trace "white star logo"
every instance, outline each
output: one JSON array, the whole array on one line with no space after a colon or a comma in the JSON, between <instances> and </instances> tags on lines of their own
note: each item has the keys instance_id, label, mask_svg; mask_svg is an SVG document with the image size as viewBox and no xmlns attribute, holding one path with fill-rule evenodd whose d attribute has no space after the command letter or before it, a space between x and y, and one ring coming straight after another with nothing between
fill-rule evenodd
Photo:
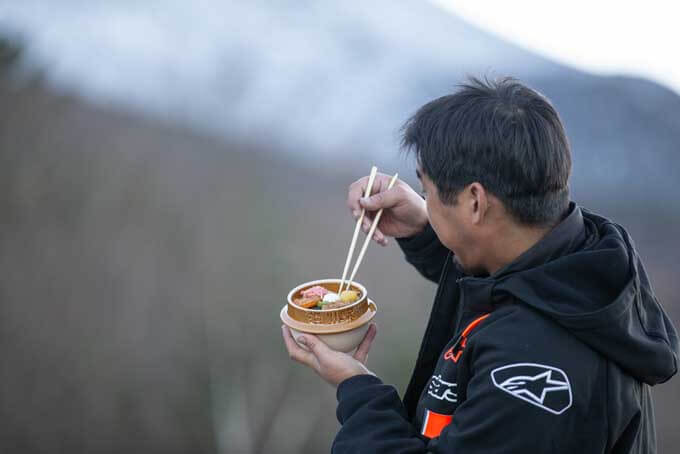
<instances>
[{"instance_id":1,"label":"white star logo","mask_svg":"<svg viewBox=\"0 0 680 454\"><path fill-rule=\"evenodd\" d=\"M545 365L530 363L518 363L496 368L491 373L492 381L496 387L520 399L530 403L554 414L560 414L570 407L572 403L572 396L570 384L567 375L560 369ZM549 403L545 403L548 396L552 397Z\"/></svg>"},{"instance_id":2,"label":"white star logo","mask_svg":"<svg viewBox=\"0 0 680 454\"><path fill-rule=\"evenodd\" d=\"M568 390L569 386L567 382L551 379L552 372L549 370L534 376L519 376L511 377L503 382L498 386L510 391L515 391L515 394L523 394L542 404L543 404L546 394L551 391L564 390ZM540 391L540 396L534 393L534 391Z\"/></svg>"}]
</instances>

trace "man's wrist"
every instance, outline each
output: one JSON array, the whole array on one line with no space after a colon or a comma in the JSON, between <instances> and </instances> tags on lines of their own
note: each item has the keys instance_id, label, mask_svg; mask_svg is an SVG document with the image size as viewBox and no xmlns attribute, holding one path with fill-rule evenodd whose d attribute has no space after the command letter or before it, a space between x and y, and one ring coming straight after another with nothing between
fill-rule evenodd
<instances>
[{"instance_id":1,"label":"man's wrist","mask_svg":"<svg viewBox=\"0 0 680 454\"><path fill-rule=\"evenodd\" d=\"M372 373L370 371L369 373L353 375L340 382L337 387L336 394L338 401L357 390L369 385L378 384L382 384L382 380Z\"/></svg>"},{"instance_id":2,"label":"man's wrist","mask_svg":"<svg viewBox=\"0 0 680 454\"><path fill-rule=\"evenodd\" d=\"M408 236L402 237L397 237L396 239L398 242L407 244L414 243L429 243L436 235L433 230L429 222L425 222L420 230Z\"/></svg>"},{"instance_id":3,"label":"man's wrist","mask_svg":"<svg viewBox=\"0 0 680 454\"><path fill-rule=\"evenodd\" d=\"M361 369L357 369L341 377L340 378L335 384L338 386L343 382L348 380L356 376L365 375L371 375L375 376L375 374L369 370L362 364L361 365Z\"/></svg>"},{"instance_id":4,"label":"man's wrist","mask_svg":"<svg viewBox=\"0 0 680 454\"><path fill-rule=\"evenodd\" d=\"M424 231L429 224L429 219L428 219L426 211L422 211L421 215L417 216L418 219L413 221L411 232L403 236L394 237L397 239L410 238L417 236Z\"/></svg>"},{"instance_id":5,"label":"man's wrist","mask_svg":"<svg viewBox=\"0 0 680 454\"><path fill-rule=\"evenodd\" d=\"M401 237L397 237L397 239L406 239L416 237L425 231L425 230L429 224L429 223L426 219L425 222L423 222L416 227L414 227L413 231L409 234L405 236Z\"/></svg>"}]
</instances>

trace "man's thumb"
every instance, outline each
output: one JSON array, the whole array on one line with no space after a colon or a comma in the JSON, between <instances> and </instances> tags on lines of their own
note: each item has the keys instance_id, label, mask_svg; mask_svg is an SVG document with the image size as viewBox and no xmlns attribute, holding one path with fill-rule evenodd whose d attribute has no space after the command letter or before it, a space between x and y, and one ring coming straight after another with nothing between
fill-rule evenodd
<instances>
[{"instance_id":1,"label":"man's thumb","mask_svg":"<svg viewBox=\"0 0 680 454\"><path fill-rule=\"evenodd\" d=\"M375 194L369 197L365 197L360 199L359 201L362 207L370 211L375 211L384 208L389 208L395 205L397 200L396 201L397 195L394 189L390 189L390 190Z\"/></svg>"}]
</instances>

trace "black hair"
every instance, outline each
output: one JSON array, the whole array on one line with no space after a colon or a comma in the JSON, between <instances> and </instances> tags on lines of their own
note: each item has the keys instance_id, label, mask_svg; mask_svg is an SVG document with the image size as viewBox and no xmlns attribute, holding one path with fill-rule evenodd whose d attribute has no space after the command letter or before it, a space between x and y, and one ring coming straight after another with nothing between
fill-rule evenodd
<instances>
[{"instance_id":1,"label":"black hair","mask_svg":"<svg viewBox=\"0 0 680 454\"><path fill-rule=\"evenodd\" d=\"M443 203L454 204L460 191L472 182L479 182L489 192L499 198L511 215L522 224L544 225L558 222L569 205L568 179L571 171L571 158L570 147L560 117L547 98L513 78L506 77L494 80L470 78L452 94L438 98L421 107L403 126L402 147L408 151L413 151L422 170L436 186Z\"/></svg>"}]
</instances>

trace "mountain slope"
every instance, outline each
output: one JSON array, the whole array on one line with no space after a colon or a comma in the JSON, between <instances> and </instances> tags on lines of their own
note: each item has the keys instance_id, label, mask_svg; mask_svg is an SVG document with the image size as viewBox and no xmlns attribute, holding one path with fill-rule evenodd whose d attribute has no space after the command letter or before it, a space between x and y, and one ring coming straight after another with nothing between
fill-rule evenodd
<instances>
[{"instance_id":1,"label":"mountain slope","mask_svg":"<svg viewBox=\"0 0 680 454\"><path fill-rule=\"evenodd\" d=\"M575 150L574 188L576 193L621 193L626 198L657 192L677 209L678 204L672 196L673 178L680 171L675 152L680 141L680 96L649 81L626 78L593 76L541 58L479 30L425 1L332 2L201 1L188 3L147 2L140 4L117 3L104 5L69 0L55 10L36 0L0 5L0 14L7 29L19 30L27 38L27 65L48 66L47 77L53 84L102 104L121 106L233 140L273 140L284 145L279 149L300 160L312 157L330 161L368 158L396 166L397 130L404 120L422 103L451 91L465 74L516 75L553 99L565 120Z\"/></svg>"}]
</instances>

